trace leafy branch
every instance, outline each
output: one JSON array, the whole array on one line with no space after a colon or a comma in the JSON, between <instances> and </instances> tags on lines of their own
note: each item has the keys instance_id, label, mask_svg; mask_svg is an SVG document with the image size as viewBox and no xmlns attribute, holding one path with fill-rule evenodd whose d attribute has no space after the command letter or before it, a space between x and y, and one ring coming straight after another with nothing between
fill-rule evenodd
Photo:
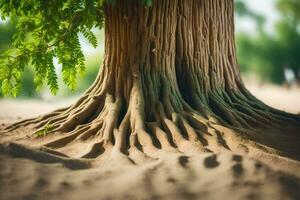
<instances>
[{"instance_id":1,"label":"leafy branch","mask_svg":"<svg viewBox=\"0 0 300 200\"><path fill-rule=\"evenodd\" d=\"M62 66L62 77L65 84L72 90L75 88L78 76L83 74L85 68L84 59L77 33L81 32L95 48L97 45L97 39L92 30L94 28L102 28L104 20L103 6L107 3L113 5L117 3L117 0L67 0L61 1L49 0L45 1L35 0L22 1L10 0L0 0L0 15L2 19L9 18L12 23L15 24L17 30L13 38L12 49L10 49L0 56L0 81L1 89L4 95L11 95L15 96L20 92L22 75L25 67L30 65L34 68L35 76L34 81L37 89L41 87L45 81L54 95L58 92L57 74L52 59L57 58ZM140 0L146 6L152 6L152 0Z\"/></svg>"}]
</instances>

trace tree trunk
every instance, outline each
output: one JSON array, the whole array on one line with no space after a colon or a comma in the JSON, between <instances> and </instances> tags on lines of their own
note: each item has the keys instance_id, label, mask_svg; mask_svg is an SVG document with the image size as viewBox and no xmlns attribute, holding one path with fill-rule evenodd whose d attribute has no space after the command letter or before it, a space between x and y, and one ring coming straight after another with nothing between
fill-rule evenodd
<instances>
[{"instance_id":1,"label":"tree trunk","mask_svg":"<svg viewBox=\"0 0 300 200\"><path fill-rule=\"evenodd\" d=\"M158 152L174 152L195 153L212 151L217 152L229 150L254 156L277 154L287 154L299 160L299 134L294 133L299 129L300 120L298 116L278 111L267 106L251 95L245 88L241 79L237 64L234 35L233 0L155 0L149 9L136 0L129 1L119 0L115 6L105 4L105 59L101 70L95 82L81 98L71 107L53 112L37 119L27 120L8 127L7 132L33 124L34 129L39 128L47 135L39 138L20 140L32 145L45 146L72 157L81 158L99 158L103 155L128 156L133 159L137 157L156 157ZM291 132L282 134L279 127L287 124L291 127ZM285 141L281 144L276 143L276 139ZM287 151L285 147L287 144L291 146ZM252 149L260 149L259 153ZM270 129L275 133L270 135Z\"/></svg>"}]
</instances>

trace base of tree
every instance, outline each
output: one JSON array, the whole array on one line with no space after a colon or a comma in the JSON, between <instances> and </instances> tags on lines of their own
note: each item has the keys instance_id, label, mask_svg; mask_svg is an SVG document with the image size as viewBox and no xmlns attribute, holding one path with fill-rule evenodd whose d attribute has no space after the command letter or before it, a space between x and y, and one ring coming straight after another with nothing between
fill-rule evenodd
<instances>
[{"instance_id":1,"label":"base of tree","mask_svg":"<svg viewBox=\"0 0 300 200\"><path fill-rule=\"evenodd\" d=\"M47 147L51 154L65 155L72 158L109 159L116 157L135 162L145 159L155 159L164 153L198 154L204 152L214 152L231 151L259 158L268 156L274 161L272 154L281 155L300 160L300 116L286 113L270 108L251 95L245 88L240 77L235 51L233 20L233 0L204 1L166 0L162 3L156 0L150 8L145 7L140 1L119 1L115 6L105 5L105 53L102 71L91 88L73 105L35 119L26 120L7 127L1 135L0 142L16 142L36 147ZM21 130L25 127L31 129L35 134L29 135Z\"/></svg>"},{"instance_id":2,"label":"base of tree","mask_svg":"<svg viewBox=\"0 0 300 200\"><path fill-rule=\"evenodd\" d=\"M94 90L91 89L73 105L67 108L59 110L37 118L27 120L10 125L1 132L0 139L1 143L8 143L15 142L33 147L37 152L27 155L42 155L47 157L58 156L63 160L71 158L98 161L110 159L123 159L133 163L138 163L149 160L158 159L163 155L170 154L196 155L205 152L217 153L230 151L236 153L250 156L260 160L269 160L273 162L284 162L285 158L278 159L282 156L300 160L300 141L298 116L285 113L268 107L257 100L253 99L240 98L229 95L231 99L225 99L221 96L213 96L211 108L207 107L205 113L198 112L183 99L177 108L167 92L163 93L161 101L155 102L152 112L146 112L144 94L137 83L130 92L130 100L113 98L107 90L104 95L95 95ZM129 102L128 107L125 101Z\"/></svg>"}]
</instances>

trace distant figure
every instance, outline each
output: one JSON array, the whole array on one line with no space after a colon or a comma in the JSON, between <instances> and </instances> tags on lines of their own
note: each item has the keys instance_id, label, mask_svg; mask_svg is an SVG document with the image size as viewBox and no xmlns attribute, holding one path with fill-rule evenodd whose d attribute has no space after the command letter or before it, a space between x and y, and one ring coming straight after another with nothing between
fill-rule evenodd
<instances>
[{"instance_id":1,"label":"distant figure","mask_svg":"<svg viewBox=\"0 0 300 200\"><path fill-rule=\"evenodd\" d=\"M295 75L292 69L291 69L286 66L284 68L284 73L285 85L289 88L292 86L296 79Z\"/></svg>"}]
</instances>

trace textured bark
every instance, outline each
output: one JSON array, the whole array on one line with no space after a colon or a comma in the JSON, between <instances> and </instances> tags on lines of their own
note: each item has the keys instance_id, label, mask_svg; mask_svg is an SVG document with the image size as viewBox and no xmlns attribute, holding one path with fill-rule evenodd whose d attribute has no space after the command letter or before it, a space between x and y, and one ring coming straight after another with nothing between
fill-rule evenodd
<instances>
[{"instance_id":1,"label":"textured bark","mask_svg":"<svg viewBox=\"0 0 300 200\"><path fill-rule=\"evenodd\" d=\"M97 158L108 153L118 157L156 157L158 151L173 152L178 151L188 153L231 151L251 154L251 148L261 149L260 155L283 154L287 153L298 160L299 146L299 134L294 133L299 130L300 121L298 116L275 110L265 105L250 94L243 85L238 68L236 56L234 34L233 0L154 0L152 7L146 8L136 0L129 1L119 0L115 6L105 5L106 18L105 25L105 57L102 69L95 82L75 104L68 108L59 110L37 119L27 120L7 127L6 131L12 131L33 124L35 129L45 129L45 126L51 126L51 132L42 138L25 139L20 136L16 136L20 141L38 146L46 146L71 157L88 158ZM271 127L277 126L279 131L282 124L289 124L291 131L285 134L281 132L274 136L267 131ZM279 145L273 137L287 141ZM292 145L292 150L285 151L285 144ZM257 141L263 145L255 144L251 141Z\"/></svg>"}]
</instances>

